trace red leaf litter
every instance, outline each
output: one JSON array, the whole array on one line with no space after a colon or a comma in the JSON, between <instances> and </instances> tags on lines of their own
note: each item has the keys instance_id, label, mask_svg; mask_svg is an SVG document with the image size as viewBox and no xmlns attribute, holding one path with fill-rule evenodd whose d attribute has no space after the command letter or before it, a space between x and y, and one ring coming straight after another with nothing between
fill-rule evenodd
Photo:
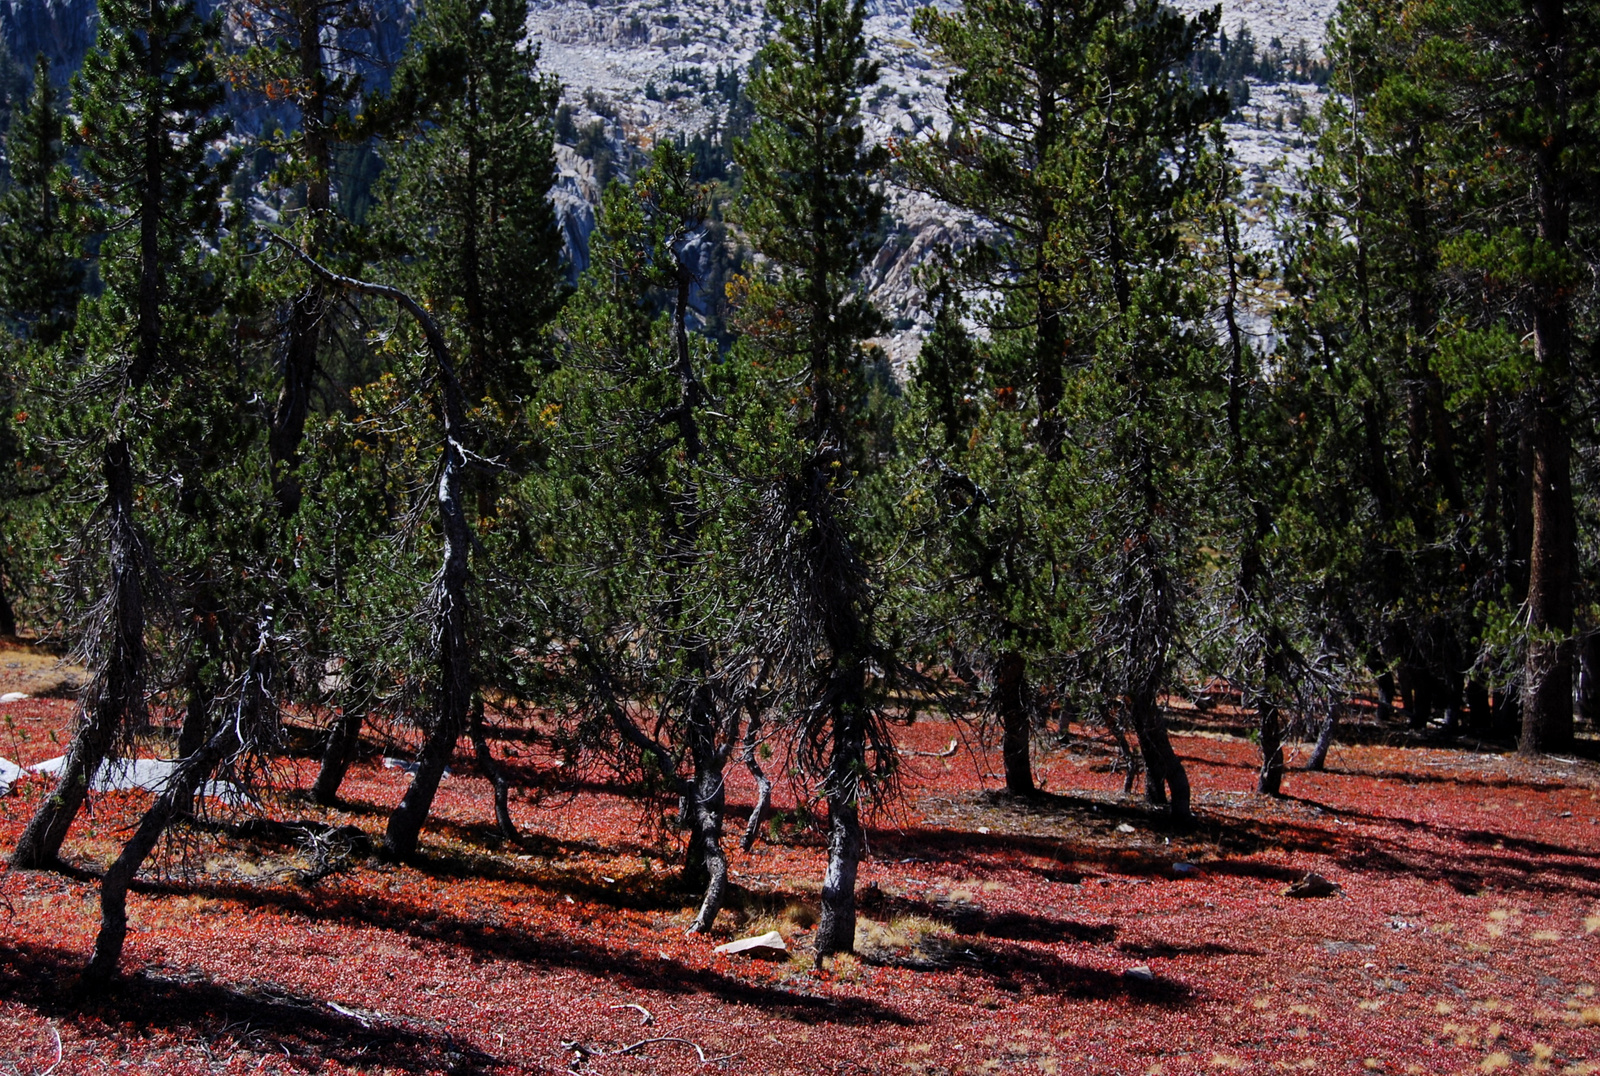
<instances>
[{"instance_id":1,"label":"red leaf litter","mask_svg":"<svg viewBox=\"0 0 1600 1076\"><path fill-rule=\"evenodd\" d=\"M466 761L445 781L415 866L352 858L314 882L306 849L242 836L238 828L187 829L168 840L133 894L123 980L108 993L84 993L76 983L98 925L97 878L150 800L147 792L97 794L69 837L67 873L0 871L0 1072L9 1073L759 1073L1600 1073L1600 769L1591 763L1410 747L1336 746L1325 774L1291 771L1281 800L1251 795L1256 756L1247 740L1212 732L1174 736L1197 790L1198 830L1179 834L1122 791L1108 743L1086 728L1038 756L1045 794L1024 804L997 794L996 757L972 747L939 757L960 728L923 720L903 731L907 773L901 799L878 814L862 875L861 953L816 972L806 951L823 863L821 842L787 797L752 855L734 847L754 791L741 766L728 768L734 897L712 938L685 937L696 896L677 883L681 840L652 809L592 772L563 790L513 797L521 844L498 838L489 785ZM343 810L316 809L304 795L316 768L308 756L282 763L260 814L359 826L376 838L408 778L374 756L350 773ZM29 699L2 708L0 754L26 764L61 753L72 705ZM10 849L49 784L28 776L0 804L0 845ZM714 953L715 944L776 928L796 953L788 963ZM551 787L553 761L511 736L495 749L519 777ZM1311 871L1340 887L1331 897L1294 900L1283 891Z\"/></svg>"}]
</instances>

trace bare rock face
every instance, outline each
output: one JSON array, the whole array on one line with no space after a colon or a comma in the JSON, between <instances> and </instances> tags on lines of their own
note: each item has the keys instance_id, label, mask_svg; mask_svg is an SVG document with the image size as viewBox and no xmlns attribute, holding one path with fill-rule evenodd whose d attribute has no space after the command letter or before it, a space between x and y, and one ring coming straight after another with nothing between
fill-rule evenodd
<instances>
[{"instance_id":1,"label":"bare rock face","mask_svg":"<svg viewBox=\"0 0 1600 1076\"><path fill-rule=\"evenodd\" d=\"M98 23L96 0L0 0L0 35L17 63L30 70L35 57L42 53L50 60L54 79L63 86L71 72L76 71L93 42Z\"/></svg>"},{"instance_id":2,"label":"bare rock face","mask_svg":"<svg viewBox=\"0 0 1600 1076\"><path fill-rule=\"evenodd\" d=\"M600 124L601 134L581 155L572 145L558 147L556 185L551 193L574 274L585 267L602 183L595 166L597 148L609 155L607 171L626 176L644 152L662 139L720 131L728 116L730 73L744 81L751 60L776 28L761 0L532 0L527 31L540 48L540 65L562 82L564 103L578 131ZM943 248L958 249L984 238L983 226L915 192L890 187L886 241L861 275L860 286L894 328L877 342L899 379L908 376L932 317L918 272ZM943 89L951 71L911 33L911 18L923 0L869 0L866 33L880 66L880 80L863 101L862 123L871 142L936 137L950 129ZM1251 84L1251 102L1224 126L1246 182L1245 245L1267 250L1276 240L1268 214L1249 209L1269 187L1292 185L1295 169L1308 160L1309 145L1298 129L1299 118L1318 109L1323 95L1313 86ZM0 0L0 37L23 66L39 51L49 56L63 85L93 42L97 17L94 0ZM1221 25L1234 37L1242 22L1262 49L1277 39L1286 50L1302 42L1320 54L1324 24L1338 0L1225 0ZM402 52L419 0L373 0L370 24L346 31L337 46L342 55L361 57L354 68L368 88L381 91ZM294 122L257 103L230 105L240 137ZM1245 317L1247 331L1268 332L1264 306ZM1174 0L1191 15L1211 6L1209 0ZM956 0L935 0L942 7L954 9ZM210 11L221 0L199 0Z\"/></svg>"}]
</instances>

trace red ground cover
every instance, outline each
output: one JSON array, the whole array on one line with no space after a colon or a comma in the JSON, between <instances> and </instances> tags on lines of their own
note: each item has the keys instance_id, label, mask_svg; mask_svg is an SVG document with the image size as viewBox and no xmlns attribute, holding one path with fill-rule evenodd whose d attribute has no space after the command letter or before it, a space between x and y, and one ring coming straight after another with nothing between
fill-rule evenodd
<instances>
[{"instance_id":1,"label":"red ground cover","mask_svg":"<svg viewBox=\"0 0 1600 1076\"><path fill-rule=\"evenodd\" d=\"M512 801L525 841L514 846L495 835L488 783L465 766L445 781L418 866L361 862L308 886L304 851L207 832L173 841L132 900L126 982L107 995L83 996L74 987L98 920L96 878L149 799L142 792L98 795L68 841L74 875L0 872L0 1073L211 1073L636 1072L831 1073L1600 1072L1600 770L1584 761L1527 764L1504 756L1419 748L1335 747L1327 774L1292 772L1280 801L1250 795L1256 750L1247 741L1213 734L1175 736L1198 792L1199 830L1180 835L1121 794L1108 747L1088 729L1040 760L1048 795L1023 805L993 793L995 758L970 751L934 758L957 731L937 720L903 730L908 767L903 799L879 818L863 873L868 959L843 958L827 970L713 954L714 943L776 925L802 950L823 864L820 842L786 815L751 856L733 851L737 901L712 940L683 937L693 897L675 886L677 847L652 810L592 777L571 791ZM321 811L293 793L312 778L311 762L285 762L269 815L357 824L376 836L407 778L371 760L351 772L345 811ZM0 754L27 763L59 753L71 704L32 699L0 708ZM47 785L29 778L0 803L0 847L10 848ZM1341 884L1336 897L1296 901L1281 890L1309 870ZM734 830L752 799L748 779L729 768ZM514 741L498 746L529 776L548 764Z\"/></svg>"}]
</instances>

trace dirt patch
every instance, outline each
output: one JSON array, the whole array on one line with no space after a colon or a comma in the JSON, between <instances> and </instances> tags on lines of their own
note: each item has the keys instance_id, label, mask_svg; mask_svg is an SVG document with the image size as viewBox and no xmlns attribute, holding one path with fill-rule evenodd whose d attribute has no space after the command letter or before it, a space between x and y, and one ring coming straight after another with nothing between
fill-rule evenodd
<instances>
[{"instance_id":1,"label":"dirt patch","mask_svg":"<svg viewBox=\"0 0 1600 1076\"><path fill-rule=\"evenodd\" d=\"M88 678L84 668L42 648L25 642L0 639L0 695L19 692L34 698L68 699L75 698Z\"/></svg>"}]
</instances>

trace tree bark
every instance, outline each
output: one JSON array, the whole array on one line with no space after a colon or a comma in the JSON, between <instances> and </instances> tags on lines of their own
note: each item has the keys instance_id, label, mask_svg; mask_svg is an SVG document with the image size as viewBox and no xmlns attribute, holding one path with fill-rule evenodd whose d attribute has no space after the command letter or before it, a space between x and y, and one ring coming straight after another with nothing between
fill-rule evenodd
<instances>
[{"instance_id":1,"label":"tree bark","mask_svg":"<svg viewBox=\"0 0 1600 1076\"><path fill-rule=\"evenodd\" d=\"M994 705L1002 723L1004 772L1007 791L1013 795L1028 796L1036 791L1031 765L1030 751L1032 732L1030 716L1026 698L1027 687L1025 658L1014 650L1001 654L997 667Z\"/></svg>"},{"instance_id":2,"label":"tree bark","mask_svg":"<svg viewBox=\"0 0 1600 1076\"><path fill-rule=\"evenodd\" d=\"M827 955L853 951L856 922L856 883L865 841L859 815L860 776L865 770L864 700L859 697L863 670L855 663L835 674L852 680L844 686L833 713L832 748L826 781L826 795L829 811L829 858L821 892L822 913L815 937L815 949L818 965Z\"/></svg>"},{"instance_id":3,"label":"tree bark","mask_svg":"<svg viewBox=\"0 0 1600 1076\"><path fill-rule=\"evenodd\" d=\"M1175 823L1186 825L1193 821L1190 802L1191 790L1184 765L1171 745L1165 724L1152 697L1135 701L1134 711L1136 729L1146 768L1146 799L1150 804L1168 806L1170 816Z\"/></svg>"},{"instance_id":4,"label":"tree bark","mask_svg":"<svg viewBox=\"0 0 1600 1076\"><path fill-rule=\"evenodd\" d=\"M358 752L364 716L360 708L340 712L331 725L325 742L318 773L312 789L313 802L323 806L335 806L339 801L339 790Z\"/></svg>"},{"instance_id":5,"label":"tree bark","mask_svg":"<svg viewBox=\"0 0 1600 1076\"><path fill-rule=\"evenodd\" d=\"M493 791L496 820L502 836L513 842L521 841L520 834L509 810L510 783L503 768L494 758L491 752L484 723L484 707L481 697L473 705L470 724L470 736L479 769L491 783Z\"/></svg>"},{"instance_id":6,"label":"tree bark","mask_svg":"<svg viewBox=\"0 0 1600 1076\"><path fill-rule=\"evenodd\" d=\"M1282 793L1282 783L1285 771L1285 760L1283 746L1283 724L1277 703L1265 697L1261 702L1258 715L1258 731L1262 760L1257 779L1257 793L1279 797Z\"/></svg>"},{"instance_id":7,"label":"tree bark","mask_svg":"<svg viewBox=\"0 0 1600 1076\"><path fill-rule=\"evenodd\" d=\"M56 865L65 836L88 791L89 784L107 756L119 732L143 714L145 683L144 613L142 583L143 543L133 522L134 488L132 457L125 439L109 442L103 456L103 472L107 489L106 506L110 536L110 602L105 614L107 643L101 667L85 693L78 727L53 792L41 804L21 836L12 860L13 867L42 870Z\"/></svg>"},{"instance_id":8,"label":"tree bark","mask_svg":"<svg viewBox=\"0 0 1600 1076\"><path fill-rule=\"evenodd\" d=\"M762 722L758 712L753 711L750 716L742 746L741 759L757 784L757 799L747 820L741 843L741 849L748 854L752 850L771 800L772 782L758 762L756 754Z\"/></svg>"},{"instance_id":9,"label":"tree bark","mask_svg":"<svg viewBox=\"0 0 1600 1076\"><path fill-rule=\"evenodd\" d=\"M14 610L5 589L5 579L3 567L0 567L0 636L7 637L15 637L17 633L17 623Z\"/></svg>"},{"instance_id":10,"label":"tree bark","mask_svg":"<svg viewBox=\"0 0 1600 1076\"><path fill-rule=\"evenodd\" d=\"M1533 425L1533 529L1527 604L1529 637L1523 687L1521 754L1531 756L1569 748L1573 742L1572 679L1573 577L1576 558L1576 530L1571 475L1570 393L1571 311L1566 288L1557 281L1540 281L1533 288L1534 346L1538 377ZM1571 186L1566 150L1570 148L1567 19L1563 0L1530 0L1529 7L1537 37L1532 82L1534 108L1548 124L1547 133L1533 149L1533 190L1539 239L1550 251L1564 255L1568 250Z\"/></svg>"},{"instance_id":11,"label":"tree bark","mask_svg":"<svg viewBox=\"0 0 1600 1076\"><path fill-rule=\"evenodd\" d=\"M1321 772L1325 770L1327 756L1331 746L1338 721L1338 705L1330 703L1321 725L1316 743L1305 767L1307 772Z\"/></svg>"},{"instance_id":12,"label":"tree bark","mask_svg":"<svg viewBox=\"0 0 1600 1076\"><path fill-rule=\"evenodd\" d=\"M184 759L170 777L166 787L153 806L144 814L136 831L102 878L100 899L102 920L91 959L83 977L84 984L92 988L104 986L114 975L124 947L127 931L126 896L131 883L170 823L187 812L195 794L229 748L237 742L232 724L213 732L200 750Z\"/></svg>"},{"instance_id":13,"label":"tree bark","mask_svg":"<svg viewBox=\"0 0 1600 1076\"><path fill-rule=\"evenodd\" d=\"M721 765L714 762L710 765L698 765L688 799L693 845L697 850L699 865L706 875L706 888L700 908L688 934L703 933L710 930L727 894L728 862L721 845L725 813L725 783Z\"/></svg>"}]
</instances>

